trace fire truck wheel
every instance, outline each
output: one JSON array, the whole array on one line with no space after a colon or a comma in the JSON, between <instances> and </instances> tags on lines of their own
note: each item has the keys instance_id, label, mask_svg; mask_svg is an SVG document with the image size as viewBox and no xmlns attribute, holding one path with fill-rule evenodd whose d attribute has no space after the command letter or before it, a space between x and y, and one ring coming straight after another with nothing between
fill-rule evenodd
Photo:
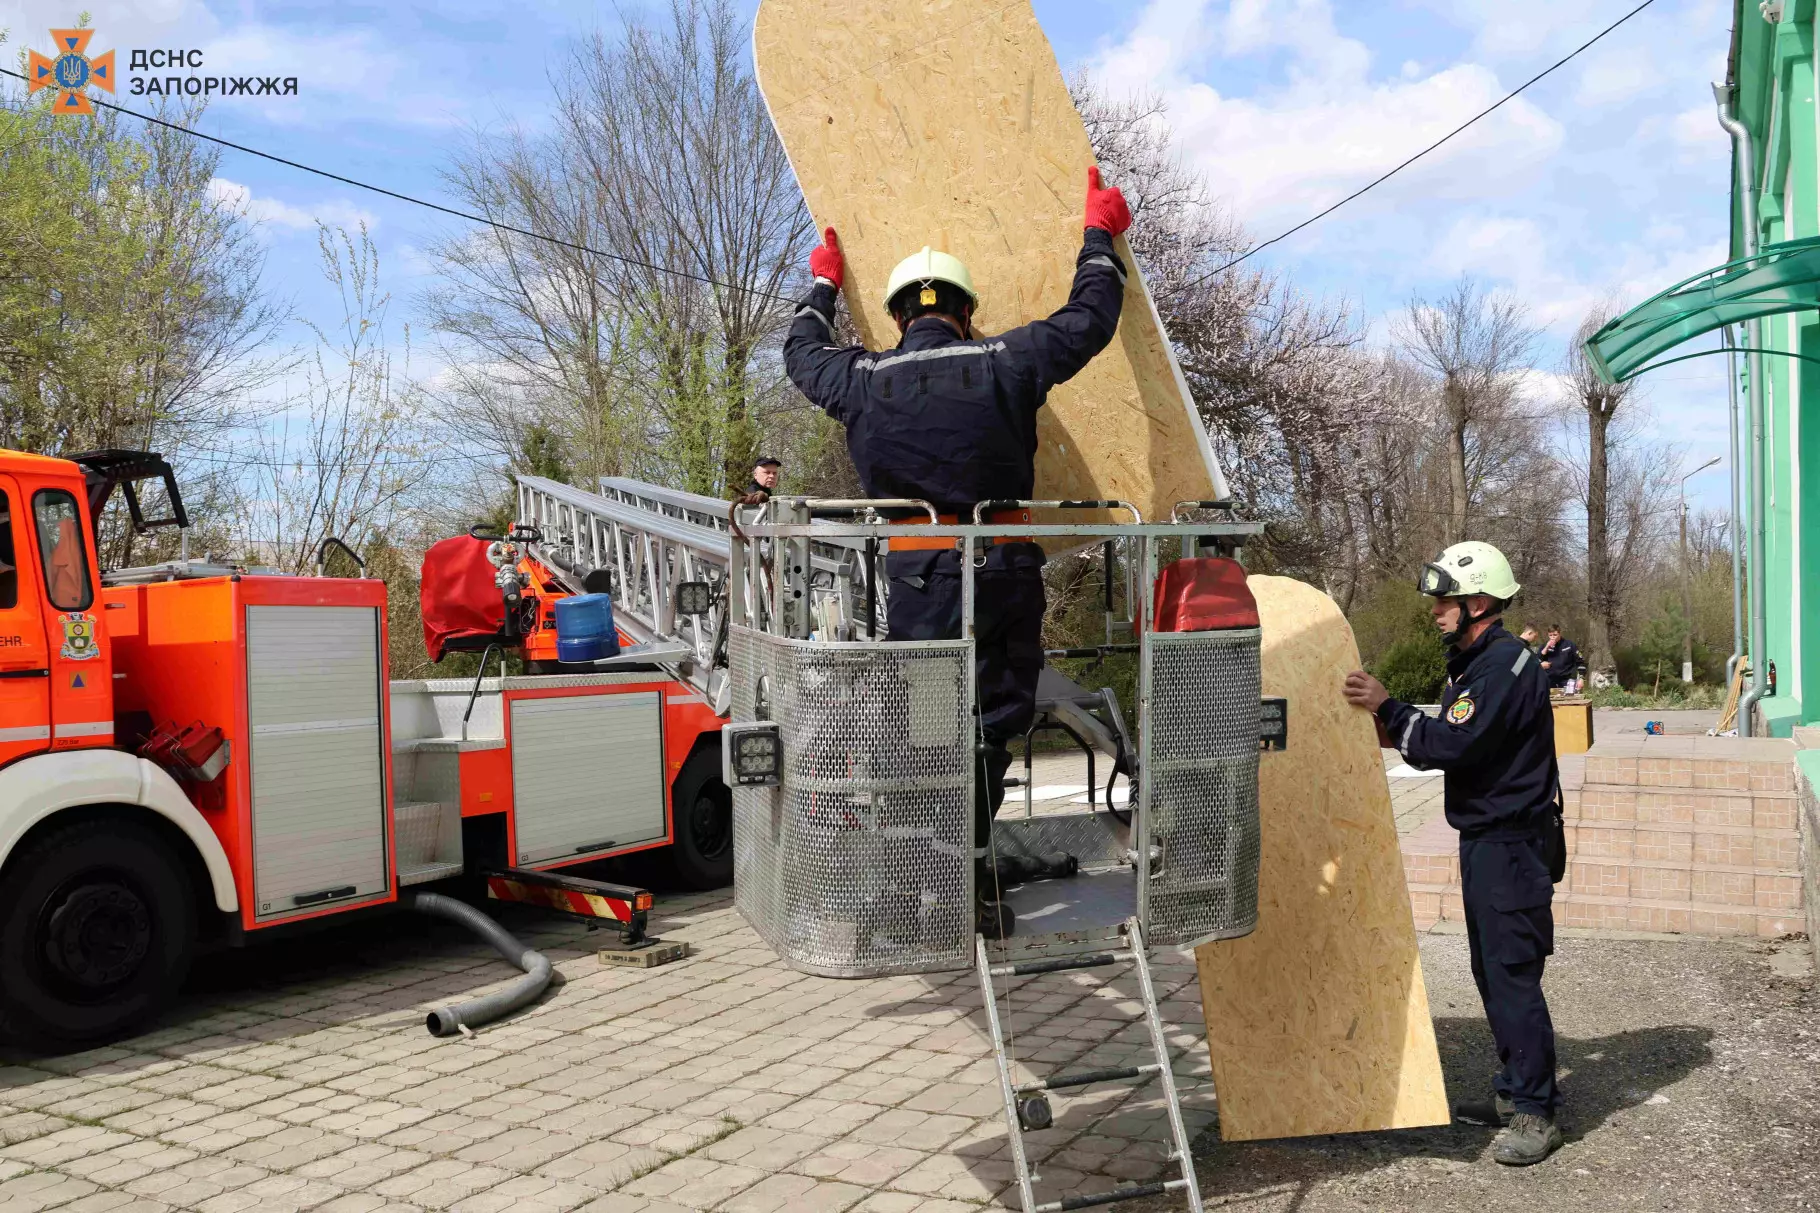
<instances>
[{"instance_id":1,"label":"fire truck wheel","mask_svg":"<svg viewBox=\"0 0 1820 1213\"><path fill-rule=\"evenodd\" d=\"M156 832L130 821L92 819L54 830L13 857L0 888L0 1034L26 1045L49 1050L89 1044L119 1036L156 1015L181 984L187 971L196 932L195 909L180 860Z\"/></svg>"},{"instance_id":2,"label":"fire truck wheel","mask_svg":"<svg viewBox=\"0 0 1820 1213\"><path fill-rule=\"evenodd\" d=\"M696 752L684 765L672 787L672 803L675 815L675 842L668 850L668 864L677 883L688 889L703 891L725 887L733 882L734 860L731 794L721 780L718 748L710 747Z\"/></svg>"}]
</instances>

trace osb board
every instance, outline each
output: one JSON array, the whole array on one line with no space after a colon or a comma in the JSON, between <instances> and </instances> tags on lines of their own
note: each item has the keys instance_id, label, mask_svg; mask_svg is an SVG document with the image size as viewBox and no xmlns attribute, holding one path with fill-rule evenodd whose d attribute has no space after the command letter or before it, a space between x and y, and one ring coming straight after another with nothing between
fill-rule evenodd
<instances>
[{"instance_id":1,"label":"osb board","mask_svg":"<svg viewBox=\"0 0 1820 1213\"><path fill-rule=\"evenodd\" d=\"M763 0L754 23L754 52L759 84L819 229L834 226L846 258L845 296L869 348L895 347L899 334L884 308L883 289L896 262L926 245L957 255L969 266L980 299L974 326L988 336L1048 315L1066 303L1081 242L1086 169L1093 161L1090 144L1051 49L1026 1L987 6L953 0ZM1141 278L1121 236L1116 245L1129 273L1117 337L1078 376L1052 393L1038 425L1037 498L1116 498L1137 504L1147 519L1166 518L1175 501L1225 497L1225 484Z\"/></svg>"},{"instance_id":2,"label":"osb board","mask_svg":"<svg viewBox=\"0 0 1820 1213\"><path fill-rule=\"evenodd\" d=\"M1250 577L1263 623L1263 695L1288 698L1288 747L1261 759L1262 853L1258 928L1244 939L1203 945L1196 954L1223 1140L1249 1140L1444 1124L1449 1114L1384 769L1371 716L1344 703L1341 681L1359 662L1350 627L1333 601L1312 586L1282 577Z\"/></svg>"}]
</instances>

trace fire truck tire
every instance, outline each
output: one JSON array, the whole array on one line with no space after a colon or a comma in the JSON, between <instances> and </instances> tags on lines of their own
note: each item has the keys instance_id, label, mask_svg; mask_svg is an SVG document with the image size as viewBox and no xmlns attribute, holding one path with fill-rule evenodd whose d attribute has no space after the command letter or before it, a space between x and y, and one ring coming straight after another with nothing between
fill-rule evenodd
<instances>
[{"instance_id":1,"label":"fire truck tire","mask_svg":"<svg viewBox=\"0 0 1820 1213\"><path fill-rule=\"evenodd\" d=\"M672 787L675 841L667 852L667 866L676 883L690 890L703 891L726 887L733 882L734 860L731 794L721 780L719 747L700 748L685 762Z\"/></svg>"},{"instance_id":2,"label":"fire truck tire","mask_svg":"<svg viewBox=\"0 0 1820 1213\"><path fill-rule=\"evenodd\" d=\"M179 989L188 969L196 935L196 912L181 860L155 831L132 821L89 819L55 829L12 856L0 888L0 1036L36 1049L57 1050L116 1038L154 1017Z\"/></svg>"}]
</instances>

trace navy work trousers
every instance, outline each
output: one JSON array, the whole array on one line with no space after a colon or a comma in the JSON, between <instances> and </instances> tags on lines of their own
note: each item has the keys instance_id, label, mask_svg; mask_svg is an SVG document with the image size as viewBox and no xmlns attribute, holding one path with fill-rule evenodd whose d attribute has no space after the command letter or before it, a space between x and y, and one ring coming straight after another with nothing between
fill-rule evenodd
<instances>
[{"instance_id":1,"label":"navy work trousers","mask_svg":"<svg viewBox=\"0 0 1820 1213\"><path fill-rule=\"evenodd\" d=\"M1460 849L1463 898L1473 975L1494 1036L1501 1068L1494 1080L1495 1091L1513 1102L1517 1111L1552 1117L1558 1104L1555 1033L1541 986L1546 958L1553 950L1552 885L1540 840L1463 840Z\"/></svg>"},{"instance_id":2,"label":"navy work trousers","mask_svg":"<svg viewBox=\"0 0 1820 1213\"><path fill-rule=\"evenodd\" d=\"M1046 597L1041 572L1045 555L1035 543L1008 543L988 547L985 566L976 570L976 689L986 750L982 785L976 798L975 848L987 845L991 820L1004 800L1004 777L1012 759L1007 744L1027 732L1034 720L1037 684L1043 662L1041 636ZM961 637L962 593L958 551L892 552L886 562L889 591L886 616L891 641L955 639Z\"/></svg>"}]
</instances>

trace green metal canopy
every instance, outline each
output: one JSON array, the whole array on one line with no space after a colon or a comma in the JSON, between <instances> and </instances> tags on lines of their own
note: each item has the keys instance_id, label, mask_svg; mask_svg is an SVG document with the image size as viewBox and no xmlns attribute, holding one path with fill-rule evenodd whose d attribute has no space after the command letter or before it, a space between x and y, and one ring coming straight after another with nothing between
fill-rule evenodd
<instances>
[{"instance_id":1,"label":"green metal canopy","mask_svg":"<svg viewBox=\"0 0 1820 1213\"><path fill-rule=\"evenodd\" d=\"M1764 246L1755 257L1741 258L1698 274L1657 295L1606 324L1585 342L1584 348L1598 376L1607 383L1621 382L1653 368L1651 359L1691 339L1729 325L1766 316L1820 308L1820 236Z\"/></svg>"}]
</instances>

